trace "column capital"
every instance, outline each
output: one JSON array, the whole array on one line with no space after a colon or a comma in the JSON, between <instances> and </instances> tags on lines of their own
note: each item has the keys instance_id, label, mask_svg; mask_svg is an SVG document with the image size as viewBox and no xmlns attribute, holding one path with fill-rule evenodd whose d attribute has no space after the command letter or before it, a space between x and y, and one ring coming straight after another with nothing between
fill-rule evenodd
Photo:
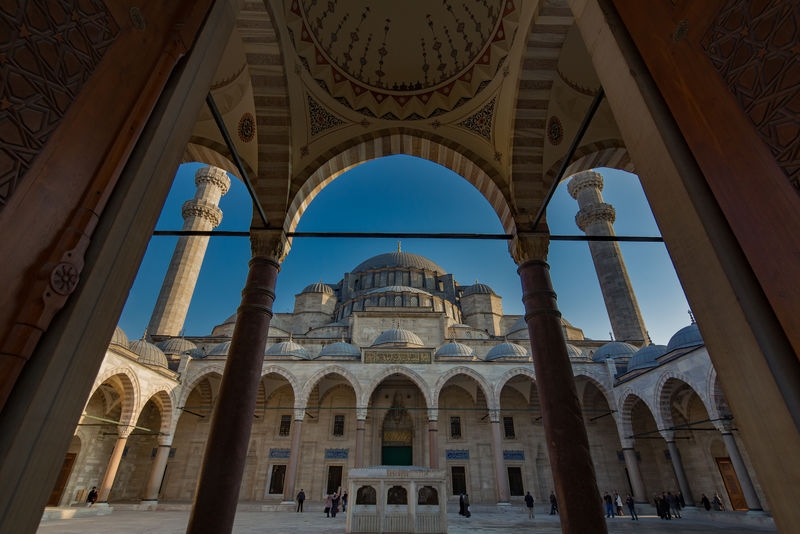
<instances>
[{"instance_id":1,"label":"column capital","mask_svg":"<svg viewBox=\"0 0 800 534\"><path fill-rule=\"evenodd\" d=\"M428 421L431 422L437 422L438 420L438 415L439 411L438 408L431 408L429 409L428 410Z\"/></svg>"},{"instance_id":2,"label":"column capital","mask_svg":"<svg viewBox=\"0 0 800 534\"><path fill-rule=\"evenodd\" d=\"M291 246L291 242L282 229L264 229L260 230L251 230L250 236L252 257L256 257L269 259L278 264L282 263L289 251Z\"/></svg>"},{"instance_id":3,"label":"column capital","mask_svg":"<svg viewBox=\"0 0 800 534\"><path fill-rule=\"evenodd\" d=\"M659 432L663 438L667 443L668 444L672 443L674 445L675 441L674 431L670 430L663 430Z\"/></svg>"},{"instance_id":4,"label":"column capital","mask_svg":"<svg viewBox=\"0 0 800 534\"><path fill-rule=\"evenodd\" d=\"M575 200L582 189L589 188L594 188L600 191L603 189L603 178L601 174L595 171L590 170L577 173L570 178L568 185L568 192Z\"/></svg>"},{"instance_id":5,"label":"column capital","mask_svg":"<svg viewBox=\"0 0 800 534\"><path fill-rule=\"evenodd\" d=\"M225 170L214 166L207 166L199 169L198 170L195 175L195 185L199 186L203 183L210 183L218 187L221 192L221 196L225 195L229 189L231 181Z\"/></svg>"},{"instance_id":6,"label":"column capital","mask_svg":"<svg viewBox=\"0 0 800 534\"><path fill-rule=\"evenodd\" d=\"M540 232L538 233L527 233L520 235L518 232L509 242L509 252L517 265L521 265L526 262L535 260L540 261L546 261L547 259L549 244L549 234Z\"/></svg>"},{"instance_id":7,"label":"column capital","mask_svg":"<svg viewBox=\"0 0 800 534\"><path fill-rule=\"evenodd\" d=\"M212 227L215 228L221 223L222 217L222 212L220 208L214 204L205 200L191 199L185 202L182 207L181 214L184 220L190 217L199 217L204 219L211 223Z\"/></svg>"},{"instance_id":8,"label":"column capital","mask_svg":"<svg viewBox=\"0 0 800 534\"><path fill-rule=\"evenodd\" d=\"M173 441L174 436L172 435L160 435L158 438L158 446L161 447L171 447L171 445Z\"/></svg>"},{"instance_id":9,"label":"column capital","mask_svg":"<svg viewBox=\"0 0 800 534\"><path fill-rule=\"evenodd\" d=\"M357 420L366 420L368 412L368 408L366 407L356 407L356 416Z\"/></svg>"},{"instance_id":10,"label":"column capital","mask_svg":"<svg viewBox=\"0 0 800 534\"><path fill-rule=\"evenodd\" d=\"M610 204L604 203L599 203L587 206L583 208L576 214L575 219L576 224L582 231L587 232L587 228L593 223L603 221L613 224L615 221L615 209Z\"/></svg>"},{"instance_id":11,"label":"column capital","mask_svg":"<svg viewBox=\"0 0 800 534\"><path fill-rule=\"evenodd\" d=\"M491 409L493 410L489 410L489 418L491 423L499 423L501 419L501 413L499 409Z\"/></svg>"},{"instance_id":12,"label":"column capital","mask_svg":"<svg viewBox=\"0 0 800 534\"><path fill-rule=\"evenodd\" d=\"M134 430L134 426L121 426L119 427L118 428L118 439L127 439L133 431Z\"/></svg>"},{"instance_id":13,"label":"column capital","mask_svg":"<svg viewBox=\"0 0 800 534\"><path fill-rule=\"evenodd\" d=\"M293 411L294 413L294 420L297 421L303 421L305 416L306 408L304 407L295 407Z\"/></svg>"}]
</instances>

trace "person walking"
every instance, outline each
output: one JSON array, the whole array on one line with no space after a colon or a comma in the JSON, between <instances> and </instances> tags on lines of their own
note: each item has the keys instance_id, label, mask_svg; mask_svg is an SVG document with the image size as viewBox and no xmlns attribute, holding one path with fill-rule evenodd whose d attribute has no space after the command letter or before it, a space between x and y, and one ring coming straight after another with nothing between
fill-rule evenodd
<instances>
[{"instance_id":1,"label":"person walking","mask_svg":"<svg viewBox=\"0 0 800 534\"><path fill-rule=\"evenodd\" d=\"M718 494L719 493L715 491L712 501L713 506L716 511L724 511L724 506Z\"/></svg>"},{"instance_id":2,"label":"person walking","mask_svg":"<svg viewBox=\"0 0 800 534\"><path fill-rule=\"evenodd\" d=\"M679 490L676 495L679 505L679 509L685 508L686 504L682 491Z\"/></svg>"},{"instance_id":3,"label":"person walking","mask_svg":"<svg viewBox=\"0 0 800 534\"><path fill-rule=\"evenodd\" d=\"M94 505L97 500L98 496L97 486L93 486L89 493L88 493L86 501L87 505L87 507L90 507Z\"/></svg>"},{"instance_id":4,"label":"person walking","mask_svg":"<svg viewBox=\"0 0 800 534\"><path fill-rule=\"evenodd\" d=\"M633 498L630 494L627 494L626 503L630 513L632 520L638 520L638 516L636 512L635 506L635 502Z\"/></svg>"},{"instance_id":5,"label":"person walking","mask_svg":"<svg viewBox=\"0 0 800 534\"><path fill-rule=\"evenodd\" d=\"M341 498L342 506L342 512L345 513L346 511L348 500L348 494L345 490Z\"/></svg>"},{"instance_id":6,"label":"person walking","mask_svg":"<svg viewBox=\"0 0 800 534\"><path fill-rule=\"evenodd\" d=\"M305 494L302 488L301 489L296 498L297 502L296 514L297 513L303 512L303 505L305 498Z\"/></svg>"},{"instance_id":7,"label":"person walking","mask_svg":"<svg viewBox=\"0 0 800 534\"><path fill-rule=\"evenodd\" d=\"M529 519L534 519L535 515L534 508L534 499L528 490L524 498L525 504L528 510L528 515Z\"/></svg>"},{"instance_id":8,"label":"person walking","mask_svg":"<svg viewBox=\"0 0 800 534\"><path fill-rule=\"evenodd\" d=\"M701 503L707 512L711 510L711 504L707 496L703 493L701 499Z\"/></svg>"},{"instance_id":9,"label":"person walking","mask_svg":"<svg viewBox=\"0 0 800 534\"><path fill-rule=\"evenodd\" d=\"M549 498L551 506L550 513L550 515L556 515L558 514L558 510L557 499L553 491L552 490Z\"/></svg>"},{"instance_id":10,"label":"person walking","mask_svg":"<svg viewBox=\"0 0 800 534\"><path fill-rule=\"evenodd\" d=\"M681 518L680 511L680 506L679 501L676 495L674 495L669 491L666 498L670 509L671 515L677 518Z\"/></svg>"},{"instance_id":11,"label":"person walking","mask_svg":"<svg viewBox=\"0 0 800 534\"><path fill-rule=\"evenodd\" d=\"M612 518L615 516L613 499L606 491L603 497L605 502L606 512L606 518Z\"/></svg>"},{"instance_id":12,"label":"person walking","mask_svg":"<svg viewBox=\"0 0 800 534\"><path fill-rule=\"evenodd\" d=\"M332 518L335 518L338 511L340 502L340 498L338 494L334 494L332 498L331 505L330 513Z\"/></svg>"},{"instance_id":13,"label":"person walking","mask_svg":"<svg viewBox=\"0 0 800 534\"><path fill-rule=\"evenodd\" d=\"M662 492L662 495L658 498L659 502L659 505L661 509L662 519L671 520L670 509L669 504L667 500L667 496L665 492Z\"/></svg>"},{"instance_id":14,"label":"person walking","mask_svg":"<svg viewBox=\"0 0 800 534\"><path fill-rule=\"evenodd\" d=\"M615 489L613 497L615 502L617 513L618 516L622 516L624 515L623 510L623 503L621 497L617 491Z\"/></svg>"},{"instance_id":15,"label":"person walking","mask_svg":"<svg viewBox=\"0 0 800 534\"><path fill-rule=\"evenodd\" d=\"M471 516L470 503L468 493L464 493L464 499L465 517L469 518Z\"/></svg>"},{"instance_id":16,"label":"person walking","mask_svg":"<svg viewBox=\"0 0 800 534\"><path fill-rule=\"evenodd\" d=\"M466 516L465 512L466 512L464 504L464 494L463 492L459 494L459 515Z\"/></svg>"},{"instance_id":17,"label":"person walking","mask_svg":"<svg viewBox=\"0 0 800 534\"><path fill-rule=\"evenodd\" d=\"M326 515L326 517L330 517L330 513L332 505L332 497L331 493L326 495L325 506L324 511Z\"/></svg>"}]
</instances>

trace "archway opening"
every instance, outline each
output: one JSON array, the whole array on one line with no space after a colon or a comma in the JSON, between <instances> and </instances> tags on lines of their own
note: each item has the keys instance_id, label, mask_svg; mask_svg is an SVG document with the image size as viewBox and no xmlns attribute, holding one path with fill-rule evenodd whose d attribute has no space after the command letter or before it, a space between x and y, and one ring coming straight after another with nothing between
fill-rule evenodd
<instances>
[{"instance_id":1,"label":"archway opening","mask_svg":"<svg viewBox=\"0 0 800 534\"><path fill-rule=\"evenodd\" d=\"M545 440L541 409L536 382L527 374L520 373L512 376L504 383L498 397L499 401L502 444L502 454L505 472L508 478L509 493L512 501L521 501L526 492L530 491L537 501L543 502L553 486L551 470Z\"/></svg>"},{"instance_id":2,"label":"archway opening","mask_svg":"<svg viewBox=\"0 0 800 534\"><path fill-rule=\"evenodd\" d=\"M598 485L602 493L608 491L611 495L615 491L624 497L626 493L634 494L633 489L627 474L627 470L621 455L621 448L618 430L606 395L594 380L580 376L575 378L583 391L581 399L585 424Z\"/></svg>"},{"instance_id":3,"label":"archway opening","mask_svg":"<svg viewBox=\"0 0 800 534\"><path fill-rule=\"evenodd\" d=\"M383 379L372 392L368 407L367 432L372 436L371 459L374 465L425 466L427 449L424 430L427 418L427 405L425 397L417 384L406 375L395 373Z\"/></svg>"}]
</instances>

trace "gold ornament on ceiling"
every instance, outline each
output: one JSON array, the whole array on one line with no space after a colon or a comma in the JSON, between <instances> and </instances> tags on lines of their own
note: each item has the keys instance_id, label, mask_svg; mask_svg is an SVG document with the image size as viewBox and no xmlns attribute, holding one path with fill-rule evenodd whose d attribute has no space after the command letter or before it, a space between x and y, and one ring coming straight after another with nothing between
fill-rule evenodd
<instances>
[{"instance_id":1,"label":"gold ornament on ceiling","mask_svg":"<svg viewBox=\"0 0 800 534\"><path fill-rule=\"evenodd\" d=\"M319 86L341 104L366 116L394 120L424 119L451 111L474 97L488 85L503 65L516 32L518 15L514 0L478 0L467 3L456 0L406 0L401 2L358 0L287 0L287 18L290 34L301 64Z\"/></svg>"}]
</instances>

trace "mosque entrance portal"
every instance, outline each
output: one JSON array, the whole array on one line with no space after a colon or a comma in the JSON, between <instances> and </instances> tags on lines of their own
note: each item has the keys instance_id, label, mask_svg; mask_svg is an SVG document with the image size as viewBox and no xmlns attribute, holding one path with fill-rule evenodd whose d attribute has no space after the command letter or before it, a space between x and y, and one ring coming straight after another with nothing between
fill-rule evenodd
<instances>
[{"instance_id":1,"label":"mosque entrance portal","mask_svg":"<svg viewBox=\"0 0 800 534\"><path fill-rule=\"evenodd\" d=\"M384 418L382 433L382 444L381 465L400 465L409 466L413 464L413 423L411 418L403 404L401 395L396 394L391 407Z\"/></svg>"}]
</instances>

